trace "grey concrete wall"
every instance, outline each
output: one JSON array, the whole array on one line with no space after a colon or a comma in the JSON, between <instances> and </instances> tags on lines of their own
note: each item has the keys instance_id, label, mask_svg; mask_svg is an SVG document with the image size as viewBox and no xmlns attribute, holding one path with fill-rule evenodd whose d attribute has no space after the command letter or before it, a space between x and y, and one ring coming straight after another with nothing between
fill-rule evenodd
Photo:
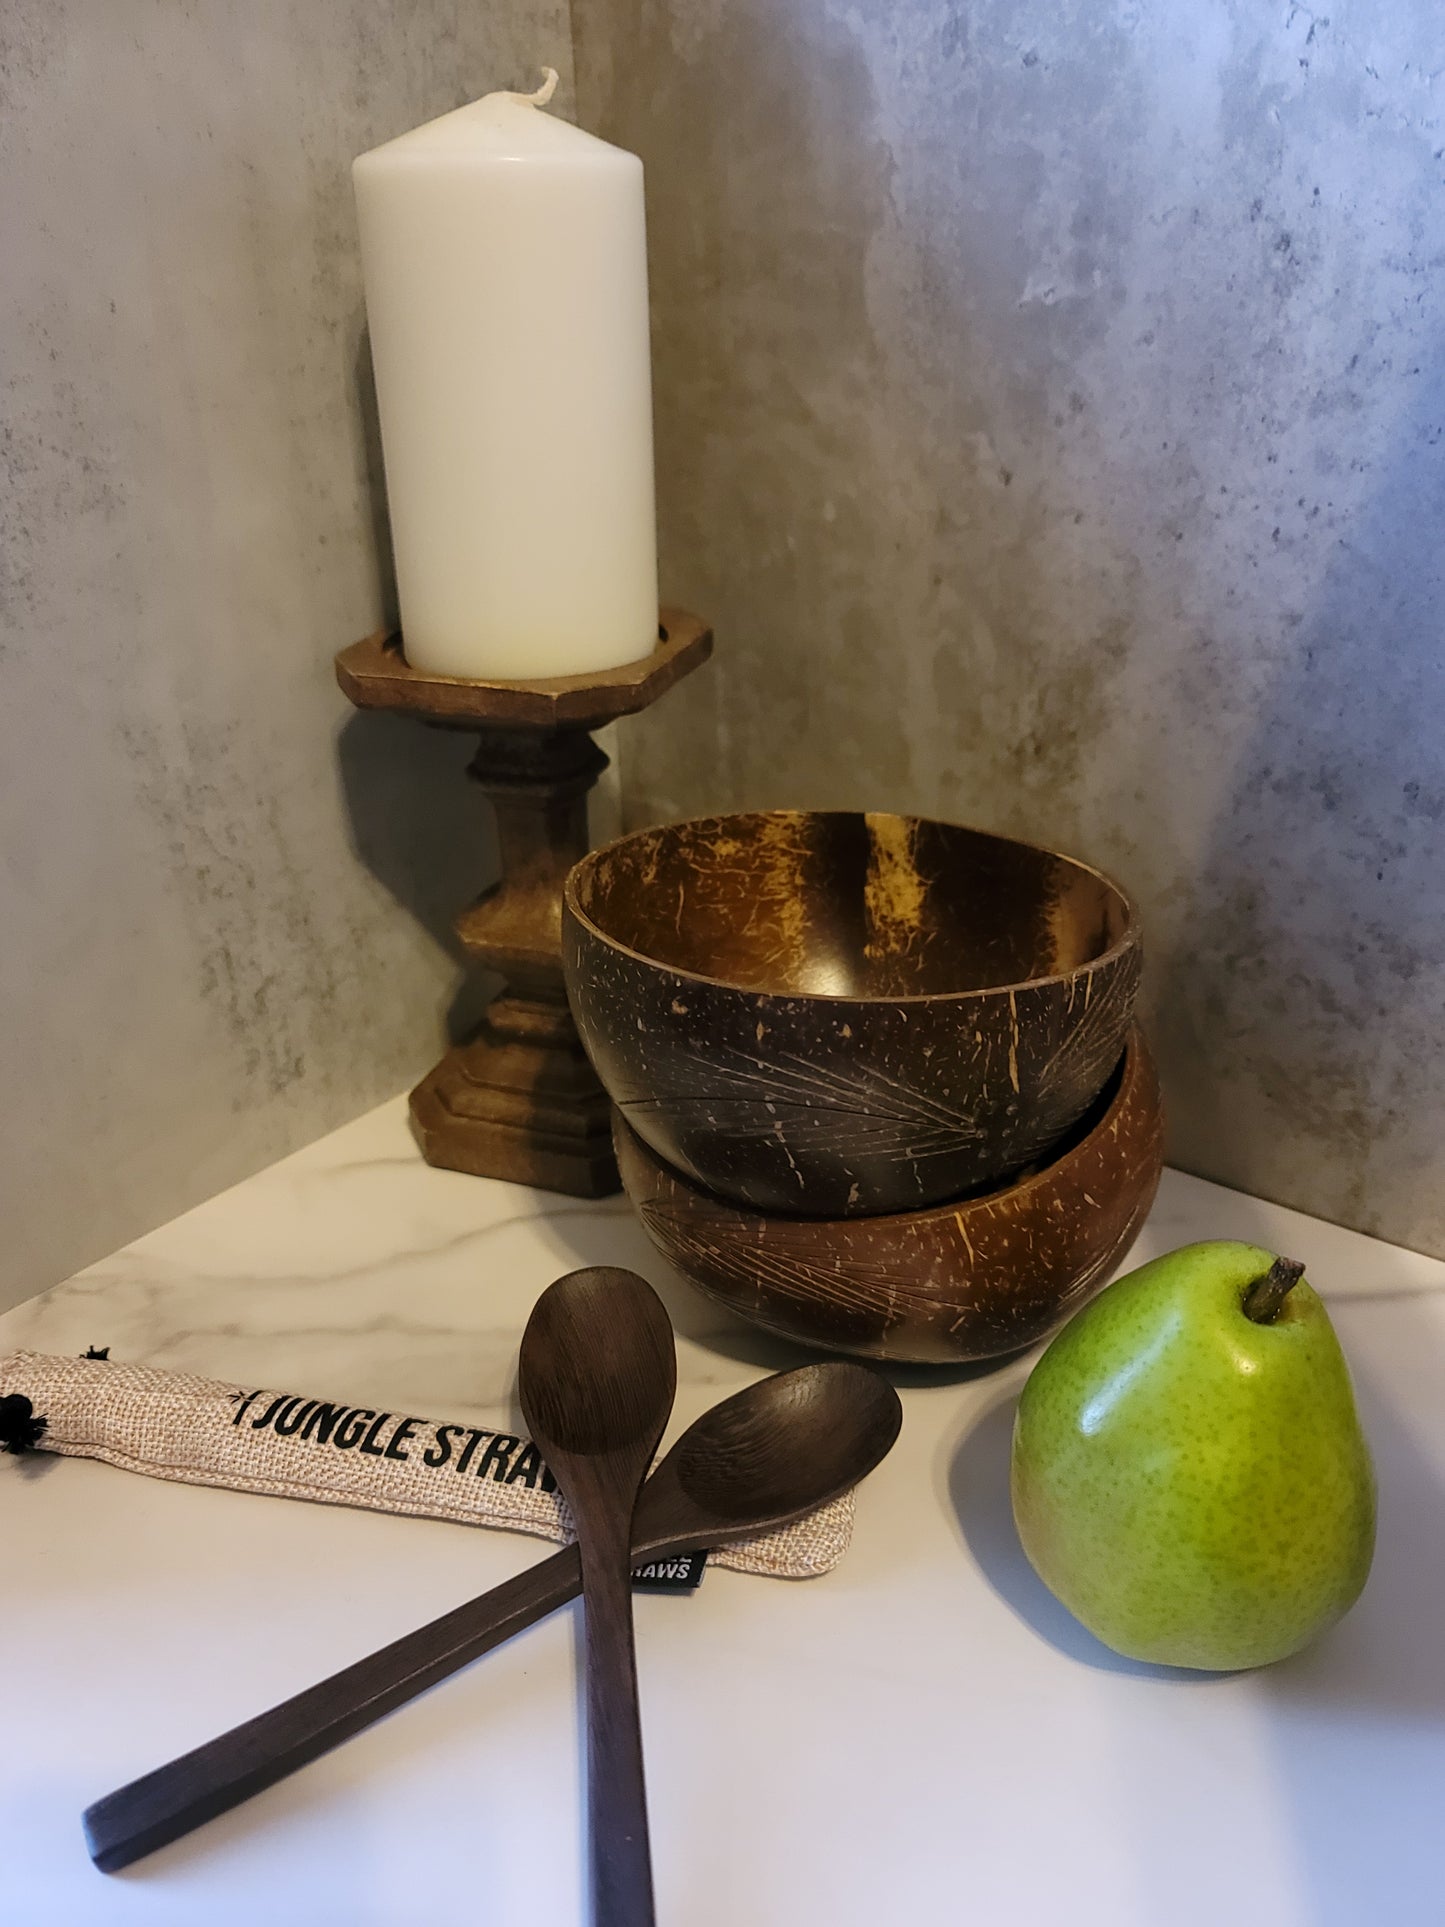
<instances>
[{"instance_id":1,"label":"grey concrete wall","mask_svg":"<svg viewBox=\"0 0 1445 1927\"><path fill-rule=\"evenodd\" d=\"M982 822L1079 850L1115 868L1144 900L1153 957L1150 1000L1172 1101L1174 1155L1189 1167L1441 1252L1442 734L1440 278L1445 31L1434 7L1056 4L1022 0L849 9L820 0L575 0L584 121L648 162L665 591L715 618L720 656L625 737L632 816L771 802L896 804ZM5 386L0 542L0 1080L0 1305L23 1295L406 1083L436 1052L456 978L445 925L488 859L458 768L463 746L348 711L331 684L331 652L379 620L389 593L346 166L359 149L547 60L572 77L564 0L166 4L168 0L14 0L0 17L0 348Z\"/></svg>"},{"instance_id":2,"label":"grey concrete wall","mask_svg":"<svg viewBox=\"0 0 1445 1927\"><path fill-rule=\"evenodd\" d=\"M1445 18L1432 0L1260 6L1244 0L904 0L868 10L824 0L574 0L581 118L643 154L649 177L664 592L716 620L716 663L627 731L632 816L781 803L898 806L982 823L1078 851L1116 870L1142 899L1152 957L1148 997L1171 1105L1173 1158L1192 1170L1445 1254L1445 902L1440 855L1445 806L1445 370Z\"/></svg>"},{"instance_id":3,"label":"grey concrete wall","mask_svg":"<svg viewBox=\"0 0 1445 1927\"><path fill-rule=\"evenodd\" d=\"M530 82L540 61L558 66L570 101L571 53L566 0L262 0L238 7L221 0L11 0L0 14L0 316L4 387L0 616L0 1307L396 1091L437 1055L456 972L444 944L447 918L481 882L480 812L459 777L462 745L385 718L354 718L332 682L332 652L378 624L388 591L349 175L355 153L492 87Z\"/></svg>"}]
</instances>

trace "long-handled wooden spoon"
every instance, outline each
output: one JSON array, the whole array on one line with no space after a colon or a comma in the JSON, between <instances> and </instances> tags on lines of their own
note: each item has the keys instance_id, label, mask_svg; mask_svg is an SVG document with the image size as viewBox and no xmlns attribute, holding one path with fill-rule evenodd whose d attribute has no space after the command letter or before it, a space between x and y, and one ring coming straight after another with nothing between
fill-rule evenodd
<instances>
[{"instance_id":1,"label":"long-handled wooden spoon","mask_svg":"<svg viewBox=\"0 0 1445 1927\"><path fill-rule=\"evenodd\" d=\"M676 1369L672 1326L657 1294L637 1273L595 1266L567 1274L538 1299L522 1336L519 1361L519 1398L528 1428L572 1512L581 1561L585 1618L589 1836L595 1927L651 1927L654 1913L631 1601L631 1539L634 1508L674 1401Z\"/></svg>"},{"instance_id":2,"label":"long-handled wooden spoon","mask_svg":"<svg viewBox=\"0 0 1445 1927\"><path fill-rule=\"evenodd\" d=\"M102 1871L117 1871L274 1784L579 1595L582 1569L576 1546L570 1544L526 1571L94 1803L85 1813L86 1842ZM792 1522L853 1487L888 1454L900 1427L898 1394L874 1369L842 1360L814 1364L756 1382L709 1410L682 1435L644 1487L633 1520L632 1558L638 1564L703 1547L719 1547Z\"/></svg>"}]
</instances>

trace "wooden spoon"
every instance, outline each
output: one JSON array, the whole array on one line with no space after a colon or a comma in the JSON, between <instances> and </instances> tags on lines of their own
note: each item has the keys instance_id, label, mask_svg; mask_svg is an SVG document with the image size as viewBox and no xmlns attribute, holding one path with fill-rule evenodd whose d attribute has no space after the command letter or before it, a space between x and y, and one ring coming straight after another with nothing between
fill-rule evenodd
<instances>
[{"instance_id":1,"label":"wooden spoon","mask_svg":"<svg viewBox=\"0 0 1445 1927\"><path fill-rule=\"evenodd\" d=\"M635 1272L595 1266L567 1274L538 1299L522 1336L519 1361L519 1395L525 1421L572 1513L581 1562L585 1614L589 1832L595 1927L651 1927L654 1915L631 1601L631 1532L634 1509L674 1400L676 1371L672 1326L657 1294Z\"/></svg>"},{"instance_id":2,"label":"wooden spoon","mask_svg":"<svg viewBox=\"0 0 1445 1927\"><path fill-rule=\"evenodd\" d=\"M267 1788L579 1595L582 1568L576 1546L570 1544L526 1571L94 1803L83 1817L90 1853L102 1871L118 1871ZM632 1557L635 1564L734 1542L790 1523L852 1488L888 1454L901 1424L897 1393L874 1369L849 1361L827 1361L760 1380L712 1408L684 1432L643 1489L633 1520Z\"/></svg>"}]
</instances>

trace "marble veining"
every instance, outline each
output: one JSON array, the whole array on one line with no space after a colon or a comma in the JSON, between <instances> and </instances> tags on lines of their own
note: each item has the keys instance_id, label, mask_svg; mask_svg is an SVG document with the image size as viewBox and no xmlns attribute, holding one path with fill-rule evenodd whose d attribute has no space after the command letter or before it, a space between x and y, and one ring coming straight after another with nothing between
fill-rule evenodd
<instances>
[{"instance_id":1,"label":"marble veining","mask_svg":"<svg viewBox=\"0 0 1445 1927\"><path fill-rule=\"evenodd\" d=\"M1375 1570L1357 1610L1307 1654L1265 1673L1201 1680L1116 1662L1055 1607L1022 1562L1007 1511L1007 1446L1026 1359L982 1371L896 1368L906 1418L895 1450L860 1490L853 1543L836 1571L795 1585L713 1570L694 1597L638 1599L638 1649L660 1918L702 1927L949 1919L957 1910L961 1865L978 1918L1100 1927L1311 1927L1369 1919L1432 1927L1438 1908L1437 1791L1445 1770L1445 1697L1436 1649L1445 1603L1445 1264L1169 1171L1133 1259L1206 1235L1243 1236L1304 1258L1342 1333L1379 1470L1380 1540ZM579 1918L585 1866L577 1716L577 1612L558 1614L261 1798L111 1882L84 1855L79 1811L95 1797L518 1571L542 1549L512 1533L155 1481L81 1458L0 1459L0 1535L6 1571L6 1746L0 1753L0 1846L7 1908L19 1919L248 1925L259 1918L338 1919L363 1927L484 1913L515 1927ZM807 1355L714 1309L668 1272L620 1201L588 1206L428 1168L413 1149L399 1098L0 1317L0 1347L74 1354L110 1342L113 1356L516 1430L515 1348L531 1302L552 1278L580 1263L632 1264L663 1294L678 1332L679 1392L669 1437L720 1396ZM1050 1813L1050 1853L1037 1852L1039 1810ZM855 1823L862 1762L868 1824Z\"/></svg>"}]
</instances>

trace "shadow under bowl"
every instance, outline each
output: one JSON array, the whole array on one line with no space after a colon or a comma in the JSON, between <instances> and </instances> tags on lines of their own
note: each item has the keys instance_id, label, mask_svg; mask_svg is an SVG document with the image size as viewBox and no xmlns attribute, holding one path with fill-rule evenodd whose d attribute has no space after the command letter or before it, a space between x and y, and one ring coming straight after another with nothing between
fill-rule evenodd
<instances>
[{"instance_id":1,"label":"shadow under bowl","mask_svg":"<svg viewBox=\"0 0 1445 1927\"><path fill-rule=\"evenodd\" d=\"M563 915L564 968L574 1019L600 1079L634 1131L663 1159L716 1194L756 1208L830 1218L901 1210L977 1191L1047 1154L1093 1102L1123 1051L1142 965L1137 919L1125 892L1094 868L1021 842L927 819L872 813L782 811L720 816L646 829L589 854L567 877Z\"/></svg>"},{"instance_id":2,"label":"shadow under bowl","mask_svg":"<svg viewBox=\"0 0 1445 1927\"><path fill-rule=\"evenodd\" d=\"M1044 1339L1106 1281L1131 1246L1152 1204L1163 1164L1163 1118L1155 1067L1141 1032L1135 1028L1118 1071L1064 1150L1040 1169L987 1195L887 1216L823 1221L743 1210L688 1183L654 1154L614 1110L614 1140L624 1188L650 1239L682 1276L729 1310L772 1333L830 1350L898 1362L950 1364L1000 1357Z\"/></svg>"}]
</instances>

